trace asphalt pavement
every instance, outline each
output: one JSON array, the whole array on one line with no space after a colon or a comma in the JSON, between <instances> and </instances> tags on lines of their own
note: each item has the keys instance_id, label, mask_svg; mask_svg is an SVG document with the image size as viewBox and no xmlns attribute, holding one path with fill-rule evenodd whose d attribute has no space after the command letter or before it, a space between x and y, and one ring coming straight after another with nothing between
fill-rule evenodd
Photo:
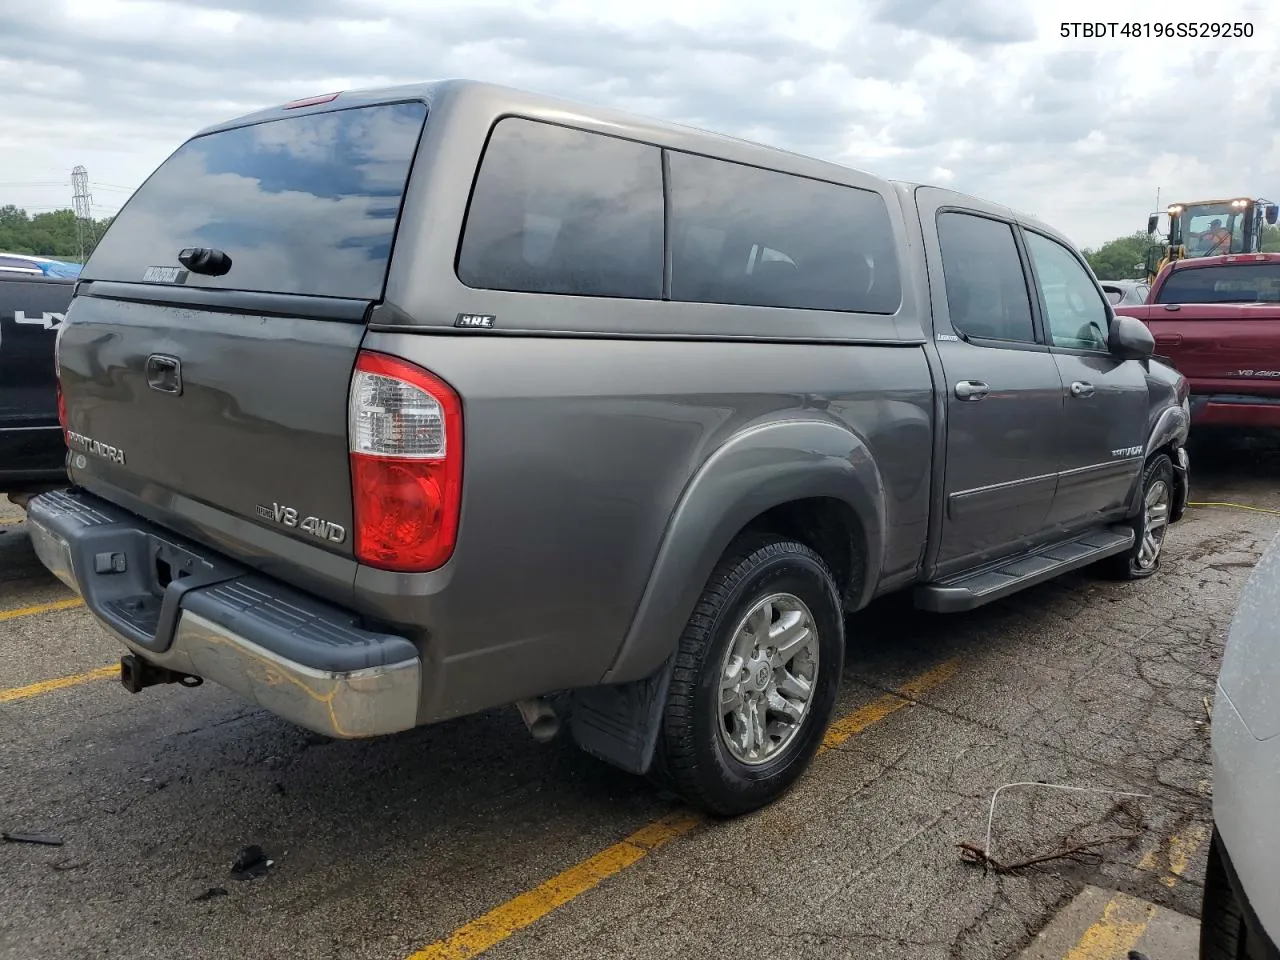
<instances>
[{"instance_id":1,"label":"asphalt pavement","mask_svg":"<svg viewBox=\"0 0 1280 960\"><path fill-rule=\"evenodd\" d=\"M131 696L111 675L121 650L34 558L18 508L0 508L0 831L51 836L60 846L0 841L0 959L74 958L370 958L764 957L1121 960L1135 944L1155 960L1191 960L1210 822L1209 699L1237 594L1261 552L1280 528L1280 443L1238 441L1193 447L1194 499L1199 504L1170 532L1161 574L1140 584L1117 584L1084 571L965 616L929 616L892 597L851 618L843 699L825 749L799 785L773 807L734 821L706 821L646 784L580 754L567 739L536 745L511 707L375 741L337 742L297 729L213 685L153 688ZM271 863L238 880L232 863L251 844ZM987 867L969 862L962 843L988 853Z\"/></svg>"}]
</instances>

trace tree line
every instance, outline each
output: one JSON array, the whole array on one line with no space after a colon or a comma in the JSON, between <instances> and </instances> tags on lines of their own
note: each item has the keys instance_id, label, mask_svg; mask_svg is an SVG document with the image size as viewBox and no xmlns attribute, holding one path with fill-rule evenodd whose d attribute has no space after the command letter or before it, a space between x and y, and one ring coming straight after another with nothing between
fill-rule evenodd
<instances>
[{"instance_id":1,"label":"tree line","mask_svg":"<svg viewBox=\"0 0 1280 960\"><path fill-rule=\"evenodd\" d=\"M1109 241L1096 248L1085 248L1081 251L1100 280L1140 279L1145 277L1145 260L1148 249L1156 243L1157 239L1141 231ZM1260 249L1265 252L1280 252L1280 226L1264 225Z\"/></svg>"},{"instance_id":2,"label":"tree line","mask_svg":"<svg viewBox=\"0 0 1280 960\"><path fill-rule=\"evenodd\" d=\"M37 213L30 216L26 210L13 205L0 206L0 252L17 253L48 257L78 263L81 259L80 237L74 212L69 209ZM84 240L84 254L87 258L109 224L111 217L87 222Z\"/></svg>"}]
</instances>

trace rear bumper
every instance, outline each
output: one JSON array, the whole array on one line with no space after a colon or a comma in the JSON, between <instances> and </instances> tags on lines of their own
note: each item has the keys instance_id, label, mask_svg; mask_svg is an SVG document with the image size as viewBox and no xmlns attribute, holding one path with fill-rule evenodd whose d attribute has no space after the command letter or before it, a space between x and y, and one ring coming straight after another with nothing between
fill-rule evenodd
<instances>
[{"instance_id":1,"label":"rear bumper","mask_svg":"<svg viewBox=\"0 0 1280 960\"><path fill-rule=\"evenodd\" d=\"M1280 398L1230 394L1194 394L1189 398L1192 426L1220 426L1280 429Z\"/></svg>"},{"instance_id":2,"label":"rear bumper","mask_svg":"<svg viewBox=\"0 0 1280 960\"><path fill-rule=\"evenodd\" d=\"M135 654L156 665L213 681L295 724L335 738L362 738L398 732L416 727L423 667L417 648L405 637L364 629L356 615L322 602L187 541L81 490L59 490L35 496L28 504L30 539L39 558L52 573L83 597L92 614Z\"/></svg>"}]
</instances>

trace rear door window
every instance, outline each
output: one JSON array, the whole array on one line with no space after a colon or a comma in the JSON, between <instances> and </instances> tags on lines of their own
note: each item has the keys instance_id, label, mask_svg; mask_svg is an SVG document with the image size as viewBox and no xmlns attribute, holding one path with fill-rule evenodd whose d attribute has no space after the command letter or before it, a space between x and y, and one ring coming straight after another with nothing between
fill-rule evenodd
<instances>
[{"instance_id":1,"label":"rear door window","mask_svg":"<svg viewBox=\"0 0 1280 960\"><path fill-rule=\"evenodd\" d=\"M215 132L187 141L156 170L115 218L82 273L84 280L142 282L149 266L180 266L177 257L185 247L212 247L229 254L233 265L223 277L189 273L186 286L363 299L381 298L406 183L427 112L422 102L406 102L300 115Z\"/></svg>"},{"instance_id":2,"label":"rear door window","mask_svg":"<svg viewBox=\"0 0 1280 960\"><path fill-rule=\"evenodd\" d=\"M540 293L658 300L662 294L664 247L662 161L659 147L521 118L505 118L495 126L480 165L456 264L459 280L473 288Z\"/></svg>"},{"instance_id":3,"label":"rear door window","mask_svg":"<svg viewBox=\"0 0 1280 960\"><path fill-rule=\"evenodd\" d=\"M669 153L672 250L671 296L672 300L883 314L893 314L901 303L901 287L892 229L884 199L876 192L678 152Z\"/></svg>"},{"instance_id":4,"label":"rear door window","mask_svg":"<svg viewBox=\"0 0 1280 960\"><path fill-rule=\"evenodd\" d=\"M949 314L953 330L965 336L996 341L1030 343L1036 340L1030 301L1024 272L1012 228L1008 223L972 214L945 211L938 215L937 224Z\"/></svg>"}]
</instances>

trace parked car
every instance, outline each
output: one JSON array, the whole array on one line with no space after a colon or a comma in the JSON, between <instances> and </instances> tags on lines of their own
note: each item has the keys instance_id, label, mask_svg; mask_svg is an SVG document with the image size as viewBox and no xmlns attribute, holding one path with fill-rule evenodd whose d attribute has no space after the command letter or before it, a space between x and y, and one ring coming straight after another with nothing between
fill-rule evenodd
<instances>
[{"instance_id":1,"label":"parked car","mask_svg":"<svg viewBox=\"0 0 1280 960\"><path fill-rule=\"evenodd\" d=\"M296 723L335 737L371 737L515 702L535 736L551 735L562 720L547 696L568 691L568 727L580 747L629 771L652 774L707 810L730 815L765 805L793 783L818 748L835 706L845 648L843 614L905 587L929 611L965 611L1095 562L1126 579L1151 576L1187 497L1185 379L1155 360L1145 326L1114 315L1081 255L1054 229L994 204L937 188L901 183L728 137L476 83L455 81L314 98L211 127L182 145L126 203L87 263L57 351L75 490L34 497L28 512L37 553L124 642L126 687L208 677ZM1063 291L1049 305L1038 284Z\"/></svg>"},{"instance_id":2,"label":"parked car","mask_svg":"<svg viewBox=\"0 0 1280 960\"><path fill-rule=\"evenodd\" d=\"M1139 305L1145 303L1151 287L1145 281L1137 280L1105 280L1100 282L1103 291L1109 301L1113 306L1131 305Z\"/></svg>"},{"instance_id":3,"label":"parked car","mask_svg":"<svg viewBox=\"0 0 1280 960\"><path fill-rule=\"evenodd\" d=\"M1204 883L1200 953L1201 960L1278 960L1280 954L1280 832L1275 819L1280 806L1280 638L1275 626L1280 617L1280 538L1276 536L1253 571L1240 596L1223 655L1212 714L1213 794L1213 831Z\"/></svg>"},{"instance_id":4,"label":"parked car","mask_svg":"<svg viewBox=\"0 0 1280 960\"><path fill-rule=\"evenodd\" d=\"M72 297L73 283L69 280L4 268L0 258L0 493L19 496L54 486L68 485L65 463L67 451L58 420L54 358L55 338Z\"/></svg>"},{"instance_id":5,"label":"parked car","mask_svg":"<svg viewBox=\"0 0 1280 960\"><path fill-rule=\"evenodd\" d=\"M1173 261L1156 277L1147 306L1118 306L1115 312L1143 320L1153 332L1158 353L1165 356L1190 380L1190 408L1194 425L1257 428L1280 428L1280 254L1265 253L1207 257Z\"/></svg>"}]
</instances>

